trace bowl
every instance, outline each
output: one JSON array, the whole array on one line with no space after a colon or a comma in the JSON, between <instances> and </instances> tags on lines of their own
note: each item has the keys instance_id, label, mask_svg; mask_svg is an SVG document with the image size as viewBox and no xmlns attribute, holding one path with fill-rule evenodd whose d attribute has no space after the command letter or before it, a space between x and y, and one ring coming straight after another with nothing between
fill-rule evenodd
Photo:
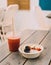
<instances>
[{"instance_id":1,"label":"bowl","mask_svg":"<svg viewBox=\"0 0 51 65\"><path fill-rule=\"evenodd\" d=\"M19 48L19 51L22 55L23 57L28 58L35 58L39 57L43 50L43 46L41 45L29 43L27 44L26 43L22 44ZM24 51L26 46L29 46L31 48L30 52L26 52Z\"/></svg>"}]
</instances>

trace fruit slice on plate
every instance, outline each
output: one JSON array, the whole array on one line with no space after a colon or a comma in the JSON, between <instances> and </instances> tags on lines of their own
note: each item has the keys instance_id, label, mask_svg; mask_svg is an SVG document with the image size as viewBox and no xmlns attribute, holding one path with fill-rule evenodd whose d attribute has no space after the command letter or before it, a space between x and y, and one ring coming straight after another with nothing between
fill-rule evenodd
<instances>
[{"instance_id":1,"label":"fruit slice on plate","mask_svg":"<svg viewBox=\"0 0 51 65\"><path fill-rule=\"evenodd\" d=\"M22 55L23 56L26 58L35 58L39 56L40 56L41 52L42 54L43 49L44 48L40 45L29 43L31 44L23 44L19 47L19 51Z\"/></svg>"}]
</instances>

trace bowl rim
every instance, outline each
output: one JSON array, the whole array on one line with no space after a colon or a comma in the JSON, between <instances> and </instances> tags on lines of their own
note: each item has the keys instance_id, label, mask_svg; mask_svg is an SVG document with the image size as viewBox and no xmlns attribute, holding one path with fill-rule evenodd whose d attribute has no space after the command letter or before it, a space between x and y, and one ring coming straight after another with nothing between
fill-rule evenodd
<instances>
[{"instance_id":1,"label":"bowl rim","mask_svg":"<svg viewBox=\"0 0 51 65\"><path fill-rule=\"evenodd\" d=\"M20 45L19 49L18 49L20 53L29 55L33 54L37 54L42 52L44 48L42 47L44 46L38 44L34 44L32 45L39 46L41 47L41 51L40 51L36 53L25 53L25 52L21 50L22 46L25 46L27 44L23 44L21 45Z\"/></svg>"}]
</instances>

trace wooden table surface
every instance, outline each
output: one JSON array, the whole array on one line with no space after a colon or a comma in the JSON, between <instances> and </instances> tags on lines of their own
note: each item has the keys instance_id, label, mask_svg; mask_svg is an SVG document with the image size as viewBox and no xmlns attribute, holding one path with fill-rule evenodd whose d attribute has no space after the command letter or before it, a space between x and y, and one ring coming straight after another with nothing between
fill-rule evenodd
<instances>
[{"instance_id":1,"label":"wooden table surface","mask_svg":"<svg viewBox=\"0 0 51 65\"><path fill-rule=\"evenodd\" d=\"M51 31L39 30L34 30L36 31L32 30L24 30L21 34L21 41L20 45L24 43L24 42L28 43L31 42L36 44L40 44L44 47L44 51L43 52L39 57L40 58L32 59L27 59L22 56L21 56L19 52L10 52L8 48L8 44L6 43L5 43L1 46L0 47L0 65L50 65L51 59Z\"/></svg>"}]
</instances>

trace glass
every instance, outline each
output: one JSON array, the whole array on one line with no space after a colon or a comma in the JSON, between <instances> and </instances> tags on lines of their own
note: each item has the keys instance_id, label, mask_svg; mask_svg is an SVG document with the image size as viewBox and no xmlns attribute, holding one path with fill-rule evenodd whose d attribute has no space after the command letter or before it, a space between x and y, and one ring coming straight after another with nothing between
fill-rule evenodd
<instances>
[{"instance_id":1,"label":"glass","mask_svg":"<svg viewBox=\"0 0 51 65\"><path fill-rule=\"evenodd\" d=\"M20 37L18 36L9 36L8 39L9 50L12 52L14 52L18 51L18 49L20 45Z\"/></svg>"}]
</instances>

